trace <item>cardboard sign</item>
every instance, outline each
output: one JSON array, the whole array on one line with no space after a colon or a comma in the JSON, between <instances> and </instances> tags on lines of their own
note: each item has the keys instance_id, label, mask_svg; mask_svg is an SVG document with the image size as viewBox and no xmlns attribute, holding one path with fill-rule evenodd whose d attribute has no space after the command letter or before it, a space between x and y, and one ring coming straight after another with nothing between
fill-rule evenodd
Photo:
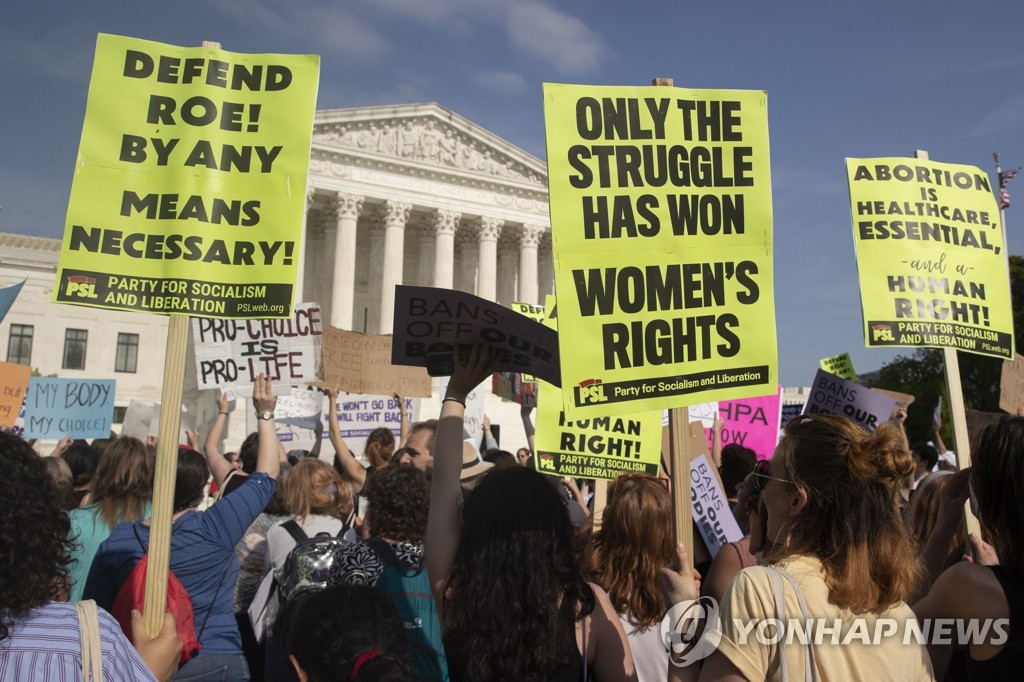
<instances>
[{"instance_id":1,"label":"cardboard sign","mask_svg":"<svg viewBox=\"0 0 1024 682\"><path fill-rule=\"evenodd\" d=\"M53 297L54 302L165 314L180 313L198 317L241 318L281 318L290 315L299 256L319 66L317 55L242 55L208 47L187 48L105 34L99 34Z\"/></svg>"},{"instance_id":2,"label":"cardboard sign","mask_svg":"<svg viewBox=\"0 0 1024 682\"><path fill-rule=\"evenodd\" d=\"M484 343L502 351L498 370L525 372L556 384L560 383L559 368L558 335L554 330L496 303L459 291L427 287L397 286L396 293L392 364L426 367L426 355L437 353L450 355L456 346L468 350L473 344Z\"/></svg>"},{"instance_id":3,"label":"cardboard sign","mask_svg":"<svg viewBox=\"0 0 1024 682\"><path fill-rule=\"evenodd\" d=\"M1 323L9 311L21 290L26 280L24 278L22 281L12 285L0 287L0 321Z\"/></svg>"},{"instance_id":4,"label":"cardboard sign","mask_svg":"<svg viewBox=\"0 0 1024 682\"><path fill-rule=\"evenodd\" d=\"M971 410L966 410L966 417L969 441L974 444L985 428L1005 417L1002 414Z\"/></svg>"},{"instance_id":5,"label":"cardboard sign","mask_svg":"<svg viewBox=\"0 0 1024 682\"><path fill-rule=\"evenodd\" d=\"M14 426L25 398L31 374L31 367L4 362L0 362L0 428L10 427Z\"/></svg>"},{"instance_id":6,"label":"cardboard sign","mask_svg":"<svg viewBox=\"0 0 1024 682\"><path fill-rule=\"evenodd\" d=\"M69 435L73 438L106 438L110 435L115 397L115 380L69 379L34 377L29 380L26 402L25 434L27 438L56 439Z\"/></svg>"},{"instance_id":7,"label":"cardboard sign","mask_svg":"<svg viewBox=\"0 0 1024 682\"><path fill-rule=\"evenodd\" d=\"M723 447L734 443L753 450L759 459L770 459L778 442L781 414L781 404L782 386L774 395L718 402L718 412L724 423L721 434ZM706 434L709 445L713 444L712 429L708 428Z\"/></svg>"},{"instance_id":8,"label":"cardboard sign","mask_svg":"<svg viewBox=\"0 0 1024 682\"><path fill-rule=\"evenodd\" d=\"M622 474L657 476L660 462L661 432L661 412L656 410L624 416L597 417L574 421L566 420L560 388L540 381L536 422L535 444L537 470L543 473L592 479L613 479Z\"/></svg>"},{"instance_id":9,"label":"cardboard sign","mask_svg":"<svg viewBox=\"0 0 1024 682\"><path fill-rule=\"evenodd\" d=\"M884 395L893 399L896 403L897 408L907 409L916 399L916 397L912 395L890 390L873 387L871 390L877 393Z\"/></svg>"},{"instance_id":10,"label":"cardboard sign","mask_svg":"<svg viewBox=\"0 0 1024 682\"><path fill-rule=\"evenodd\" d=\"M276 422L307 429L314 429L321 417L324 399L324 394L318 390L304 387L292 387L291 392L288 396L282 396L277 399L274 415Z\"/></svg>"},{"instance_id":11,"label":"cardboard sign","mask_svg":"<svg viewBox=\"0 0 1024 682\"><path fill-rule=\"evenodd\" d=\"M852 361L848 353L841 354L820 360L820 368L836 376L850 381L857 382L858 378L853 366Z\"/></svg>"},{"instance_id":12,"label":"cardboard sign","mask_svg":"<svg viewBox=\"0 0 1024 682\"><path fill-rule=\"evenodd\" d=\"M392 364L392 335L365 335L328 326L324 328L323 345L323 363L324 379L321 385L326 388L339 388L350 393L383 394L397 393L403 396L430 397L431 393L431 379L424 369Z\"/></svg>"},{"instance_id":13,"label":"cardboard sign","mask_svg":"<svg viewBox=\"0 0 1024 682\"><path fill-rule=\"evenodd\" d=\"M880 424L888 420L896 406L896 401L889 397L857 384L840 378L819 369L816 375L804 410L804 414L834 414L844 416L872 431Z\"/></svg>"},{"instance_id":14,"label":"cardboard sign","mask_svg":"<svg viewBox=\"0 0 1024 682\"><path fill-rule=\"evenodd\" d=\"M721 547L742 538L743 534L738 525L728 504L728 498L706 455L701 455L690 459L690 475L693 519L698 528L708 550L712 557L716 556Z\"/></svg>"},{"instance_id":15,"label":"cardboard sign","mask_svg":"<svg viewBox=\"0 0 1024 682\"><path fill-rule=\"evenodd\" d=\"M240 321L233 320L193 319L192 326L199 389L240 385L251 385L259 374L267 374L274 382L284 385L311 382L322 378L321 340L322 335L320 306L315 303L297 304L291 318L283 320L275 319Z\"/></svg>"},{"instance_id":16,"label":"cardboard sign","mask_svg":"<svg viewBox=\"0 0 1024 682\"><path fill-rule=\"evenodd\" d=\"M1024 409L1024 357L1016 353L1013 361L1004 361L1001 372L999 408L1011 414L1017 415L1019 410Z\"/></svg>"},{"instance_id":17,"label":"cardboard sign","mask_svg":"<svg viewBox=\"0 0 1024 682\"><path fill-rule=\"evenodd\" d=\"M977 167L906 158L846 159L860 284L865 340L868 347L944 347L1006 359L1014 357L1013 321L1000 215L987 174Z\"/></svg>"},{"instance_id":18,"label":"cardboard sign","mask_svg":"<svg viewBox=\"0 0 1024 682\"><path fill-rule=\"evenodd\" d=\"M555 267L563 388L570 419L686 406L698 402L751 397L773 392L778 383L772 249L773 237L766 93L762 91L704 90L662 87L614 87L544 84L550 210Z\"/></svg>"},{"instance_id":19,"label":"cardboard sign","mask_svg":"<svg viewBox=\"0 0 1024 682\"><path fill-rule=\"evenodd\" d=\"M182 405L179 423L178 440L178 444L190 444L187 431L196 432L196 416L188 412L186 407ZM153 406L153 413L152 418L149 424L149 430L147 436L156 439L159 434L161 404L156 402ZM142 437L143 442L146 442L146 438Z\"/></svg>"}]
</instances>

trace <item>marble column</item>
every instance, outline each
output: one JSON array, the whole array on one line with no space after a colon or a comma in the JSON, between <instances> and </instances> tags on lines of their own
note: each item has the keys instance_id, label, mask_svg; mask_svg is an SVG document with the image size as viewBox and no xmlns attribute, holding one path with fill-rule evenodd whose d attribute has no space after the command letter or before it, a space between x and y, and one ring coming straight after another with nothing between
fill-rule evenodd
<instances>
[{"instance_id":1,"label":"marble column","mask_svg":"<svg viewBox=\"0 0 1024 682\"><path fill-rule=\"evenodd\" d=\"M468 228L463 220L456 235L456 246L458 254L457 288L468 293L477 294L477 286L479 259L479 247L476 227L471 224Z\"/></svg>"},{"instance_id":2,"label":"marble column","mask_svg":"<svg viewBox=\"0 0 1024 682\"><path fill-rule=\"evenodd\" d=\"M315 193L315 188L311 185L307 187L306 195L305 210L303 217L299 242L296 246L297 256L297 273L293 296L295 304L305 302L303 298L304 294L305 267L306 263L305 252L308 242L308 233L309 215L314 203Z\"/></svg>"},{"instance_id":3,"label":"marble column","mask_svg":"<svg viewBox=\"0 0 1024 682\"><path fill-rule=\"evenodd\" d=\"M369 280L366 318L367 324L365 333L375 334L380 333L380 310L379 303L381 298L383 258L384 230L381 210L377 210L368 220L368 228L370 235L370 257Z\"/></svg>"},{"instance_id":4,"label":"marble column","mask_svg":"<svg viewBox=\"0 0 1024 682\"><path fill-rule=\"evenodd\" d=\"M418 270L417 275L413 283L420 286L434 286L434 277L436 257L435 234L432 215L419 215L415 225L415 232L418 238L419 255L418 260ZM413 228L412 220L408 228Z\"/></svg>"},{"instance_id":5,"label":"marble column","mask_svg":"<svg viewBox=\"0 0 1024 682\"><path fill-rule=\"evenodd\" d=\"M333 257L330 321L331 326L352 331L353 325L357 232L357 223L364 199L362 196L351 195L338 192L332 205L335 215L334 239L329 241L329 248Z\"/></svg>"},{"instance_id":6,"label":"marble column","mask_svg":"<svg viewBox=\"0 0 1024 682\"><path fill-rule=\"evenodd\" d=\"M432 225L435 240L434 257L433 287L452 289L454 285L454 248L456 227L461 217L458 212L442 209L437 209L432 216L433 220Z\"/></svg>"},{"instance_id":7,"label":"marble column","mask_svg":"<svg viewBox=\"0 0 1024 682\"><path fill-rule=\"evenodd\" d=\"M545 231L542 235L539 242L539 303L543 304L547 295L555 293L554 278L554 263L550 231Z\"/></svg>"},{"instance_id":8,"label":"marble column","mask_svg":"<svg viewBox=\"0 0 1024 682\"><path fill-rule=\"evenodd\" d=\"M511 231L511 227L505 227L498 243L498 255L497 302L507 307L515 300L517 293L518 249L519 248L517 234Z\"/></svg>"},{"instance_id":9,"label":"marble column","mask_svg":"<svg viewBox=\"0 0 1024 682\"><path fill-rule=\"evenodd\" d=\"M544 230L541 226L525 224L519 234L518 301L536 305L543 302L538 300L538 247L540 238Z\"/></svg>"},{"instance_id":10,"label":"marble column","mask_svg":"<svg viewBox=\"0 0 1024 682\"><path fill-rule=\"evenodd\" d=\"M404 239L405 227L411 211L411 204L388 200L384 205L384 230L383 261L381 273L382 287L380 297L380 334L390 334L393 330L395 287L403 281L404 252Z\"/></svg>"},{"instance_id":11,"label":"marble column","mask_svg":"<svg viewBox=\"0 0 1024 682\"><path fill-rule=\"evenodd\" d=\"M476 289L476 295L487 300L495 301L497 292L496 286L497 272L497 243L504 221L498 218L485 216L479 220L478 243L478 273Z\"/></svg>"}]
</instances>

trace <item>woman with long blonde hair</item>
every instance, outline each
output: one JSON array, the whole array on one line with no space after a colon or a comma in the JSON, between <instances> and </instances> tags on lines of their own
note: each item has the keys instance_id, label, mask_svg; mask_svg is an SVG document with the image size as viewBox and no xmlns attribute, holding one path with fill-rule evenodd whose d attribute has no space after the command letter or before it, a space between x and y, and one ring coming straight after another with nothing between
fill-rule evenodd
<instances>
[{"instance_id":1,"label":"woman with long blonde hair","mask_svg":"<svg viewBox=\"0 0 1024 682\"><path fill-rule=\"evenodd\" d=\"M667 487L667 479L631 476L621 476L610 485L600 528L592 537L586 561L588 576L606 591L611 604L618 614L630 646L639 681L664 680L667 674L668 656L660 636L659 627L667 607L658 584L661 569L674 559L672 503Z\"/></svg>"},{"instance_id":2,"label":"woman with long blonde hair","mask_svg":"<svg viewBox=\"0 0 1024 682\"><path fill-rule=\"evenodd\" d=\"M112 441L107 447L90 484L90 505L71 510L72 537L77 546L70 572L71 583L71 601L80 601L92 562L99 547L109 536L112 529L119 523L143 519L150 515L151 502L153 490L154 462L143 443L137 439L125 436Z\"/></svg>"}]
</instances>

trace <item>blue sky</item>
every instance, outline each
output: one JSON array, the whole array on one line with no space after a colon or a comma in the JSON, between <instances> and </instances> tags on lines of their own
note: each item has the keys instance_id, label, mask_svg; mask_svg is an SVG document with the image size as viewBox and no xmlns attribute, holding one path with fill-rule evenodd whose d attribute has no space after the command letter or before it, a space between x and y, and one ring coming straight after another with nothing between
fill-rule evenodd
<instances>
[{"instance_id":1,"label":"blue sky","mask_svg":"<svg viewBox=\"0 0 1024 682\"><path fill-rule=\"evenodd\" d=\"M848 350L859 372L875 369L896 353L864 348L843 158L912 155L915 148L927 149L934 160L973 164L993 174L992 152L1001 152L1004 167L1024 165L1024 3L1014 0L857 2L611 2L607 0L379 0L344 2L289 0L181 0L175 3L113 2L7 3L0 29L0 231L60 238L80 132L96 34L106 32L190 46L208 38L235 52L314 52L322 56L318 109L435 101L543 159L544 145L541 82L642 85L655 76L674 77L679 86L768 90L772 158L780 380L786 385L807 385L820 358ZM1024 175L1010 185L1018 204L1007 213L1010 252L1024 254Z\"/></svg>"}]
</instances>

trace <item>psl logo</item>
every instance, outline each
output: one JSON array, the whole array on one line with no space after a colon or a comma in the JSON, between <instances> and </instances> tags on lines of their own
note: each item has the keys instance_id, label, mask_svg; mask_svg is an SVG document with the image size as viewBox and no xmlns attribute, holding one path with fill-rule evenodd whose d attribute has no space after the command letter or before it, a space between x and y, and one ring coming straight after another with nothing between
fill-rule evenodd
<instances>
[{"instance_id":1,"label":"psl logo","mask_svg":"<svg viewBox=\"0 0 1024 682\"><path fill-rule=\"evenodd\" d=\"M891 325L874 325L872 328L872 341L894 341L895 339L893 335Z\"/></svg>"},{"instance_id":2,"label":"psl logo","mask_svg":"<svg viewBox=\"0 0 1024 682\"><path fill-rule=\"evenodd\" d=\"M80 298L94 299L98 298L95 288L96 279L85 276L69 276L66 292L68 296L74 296Z\"/></svg>"},{"instance_id":3,"label":"psl logo","mask_svg":"<svg viewBox=\"0 0 1024 682\"><path fill-rule=\"evenodd\" d=\"M581 405L602 403L608 401L604 392L601 379L592 379L580 383L576 390L577 404Z\"/></svg>"}]
</instances>

